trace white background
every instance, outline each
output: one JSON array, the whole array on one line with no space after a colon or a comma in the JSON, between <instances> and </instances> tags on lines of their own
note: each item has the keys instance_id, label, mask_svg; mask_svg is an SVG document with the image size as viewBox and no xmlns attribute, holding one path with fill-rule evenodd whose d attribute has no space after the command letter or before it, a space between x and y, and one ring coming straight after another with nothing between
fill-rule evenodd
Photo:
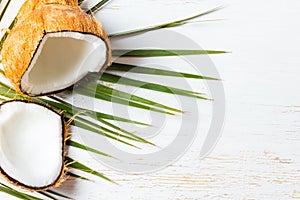
<instances>
[{"instance_id":1,"label":"white background","mask_svg":"<svg viewBox=\"0 0 300 200\"><path fill-rule=\"evenodd\" d=\"M158 172L141 175L134 175L114 171L98 163L88 154L83 154L76 151L72 152L82 161L88 165L104 173L118 183L118 185L105 182L92 177L96 182L90 182L70 180L63 184L58 190L78 199L256 199L300 199L300 91L299 87L300 83L299 75L300 71L300 31L299 27L300 11L300 2L296 0L272 0L261 1L257 0L247 1L229 0L225 1L173 0L111 0L113 1L97 14L97 18L101 20L104 26L109 33L170 21L191 15L216 5L226 5L225 9L205 18L212 19L223 18L225 21L194 24L172 29L185 35L196 42L205 49L223 49L233 52L225 55L211 56L223 80L226 96L226 119L222 136L215 149L204 161L199 159L202 137L200 136L182 158L175 163ZM140 47L138 42L123 40L113 41L113 47L123 48ZM9 199L6 195L1 194L1 199Z\"/></svg>"}]
</instances>

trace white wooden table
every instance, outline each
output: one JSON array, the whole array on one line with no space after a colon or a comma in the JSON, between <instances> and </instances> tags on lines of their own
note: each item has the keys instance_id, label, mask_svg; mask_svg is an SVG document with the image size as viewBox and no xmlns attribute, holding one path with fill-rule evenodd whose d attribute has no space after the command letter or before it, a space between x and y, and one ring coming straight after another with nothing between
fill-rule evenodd
<instances>
[{"instance_id":1,"label":"white wooden table","mask_svg":"<svg viewBox=\"0 0 300 200\"><path fill-rule=\"evenodd\" d=\"M225 9L206 17L210 19L225 18L225 21L194 24L172 29L193 40L205 49L223 49L233 52L225 55L210 56L220 74L225 88L226 100L226 119L221 138L213 152L203 160L199 159L199 155L204 136L199 133L193 144L183 156L173 164L155 172L136 175L117 171L105 166L94 160L90 154L84 153L71 149L69 153L86 164L104 173L119 184L115 185L92 177L95 182L89 182L78 180L67 180L58 190L78 199L234 199L300 199L300 77L300 36L299 20L300 16L300 2L296 0L282 1L278 0L268 1L251 0L246 1L230 0L223 1L177 0L111 0L113 1L97 14L106 29L110 33L170 21L197 13L205 6L226 5ZM111 41L114 48L142 48L140 39L125 38ZM172 139L165 133L157 139L151 138L163 146L164 142ZM0 199L11 199L8 195L0 194ZM152 62L146 59L138 62L142 64ZM174 62L161 59L165 65ZM149 42L152 38L142 39L145 43ZM136 94L145 94L140 90ZM150 116L143 116L146 120Z\"/></svg>"}]
</instances>

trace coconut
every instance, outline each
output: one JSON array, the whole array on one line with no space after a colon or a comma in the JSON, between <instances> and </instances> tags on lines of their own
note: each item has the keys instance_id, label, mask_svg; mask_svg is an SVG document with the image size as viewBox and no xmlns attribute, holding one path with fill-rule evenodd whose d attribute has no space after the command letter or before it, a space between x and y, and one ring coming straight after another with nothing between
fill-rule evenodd
<instances>
[{"instance_id":1,"label":"coconut","mask_svg":"<svg viewBox=\"0 0 300 200\"><path fill-rule=\"evenodd\" d=\"M24 3L17 16L17 22L9 34L3 45L2 52L2 61L6 76L20 93L30 96L38 96L56 93L61 91L71 86L80 80L90 72L102 72L111 62L111 52L108 38L99 22L95 20L92 16L87 14L78 6L77 1L67 0L29 0Z\"/></svg>"},{"instance_id":2,"label":"coconut","mask_svg":"<svg viewBox=\"0 0 300 200\"><path fill-rule=\"evenodd\" d=\"M39 104L22 101L9 101L0 105L0 169L1 175L11 183L15 185L31 191L44 190L57 186L62 182L64 173L64 152L66 128L62 116L50 108Z\"/></svg>"}]
</instances>

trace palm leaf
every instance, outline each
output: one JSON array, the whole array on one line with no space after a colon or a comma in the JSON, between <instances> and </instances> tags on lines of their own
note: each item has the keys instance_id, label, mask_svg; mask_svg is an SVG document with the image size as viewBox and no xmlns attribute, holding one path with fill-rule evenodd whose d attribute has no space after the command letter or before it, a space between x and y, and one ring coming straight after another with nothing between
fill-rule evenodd
<instances>
[{"instance_id":1,"label":"palm leaf","mask_svg":"<svg viewBox=\"0 0 300 200\"><path fill-rule=\"evenodd\" d=\"M3 44L7 37L8 36L8 32L6 31L2 37L0 41L0 52L2 50ZM8 29L9 30L11 30L17 21L17 18L15 18L10 25Z\"/></svg>"},{"instance_id":2,"label":"palm leaf","mask_svg":"<svg viewBox=\"0 0 300 200\"><path fill-rule=\"evenodd\" d=\"M194 55L198 55L217 54L222 54L227 53L226 51L206 50L180 50L172 49L168 50L162 49L141 49L137 50L131 49L125 49L119 50L121 49L117 49L112 51L113 56L124 57L151 57L170 56L175 56Z\"/></svg>"},{"instance_id":3,"label":"palm leaf","mask_svg":"<svg viewBox=\"0 0 300 200\"><path fill-rule=\"evenodd\" d=\"M141 103L149 106L153 106L158 108L165 109L170 111L182 113L182 111L175 108L170 107L144 98L121 91L107 86L102 84L97 84L94 82L90 82L92 83L88 83L89 87L85 86L82 88L87 89L90 87L92 90L93 91L97 93L106 94L110 96L120 98L128 101L128 103L132 101L133 101L140 104ZM97 89L96 90L96 91L93 90Z\"/></svg>"},{"instance_id":4,"label":"palm leaf","mask_svg":"<svg viewBox=\"0 0 300 200\"><path fill-rule=\"evenodd\" d=\"M8 7L11 2L11 0L8 0L8 1L5 6L3 10L0 15L0 21L1 21Z\"/></svg>"},{"instance_id":5,"label":"palm leaf","mask_svg":"<svg viewBox=\"0 0 300 200\"><path fill-rule=\"evenodd\" d=\"M118 126L112 124L104 120L100 119L98 119L98 121L112 128L128 135L133 137L134 138L135 138L140 142L147 144L149 144L153 146L157 146L156 145L138 136L123 129Z\"/></svg>"},{"instance_id":6,"label":"palm leaf","mask_svg":"<svg viewBox=\"0 0 300 200\"><path fill-rule=\"evenodd\" d=\"M81 113L78 115L81 115L93 118L96 116L98 121L99 122L103 124L108 126L109 127L124 133L129 135L135 138L144 142L144 143L153 144L149 142L121 128L110 123L97 115L97 111L96 113L92 111L88 110L87 109L84 113L83 111L85 110L81 110L77 108L75 109L73 109L73 113L75 112ZM50 100L48 104L52 104L50 105L55 106L53 105L58 103L54 102L50 102ZM64 110L71 113L70 108L65 108ZM51 98L55 99L59 100L59 101L64 103L64 101L56 98L54 97ZM60 107L58 106L60 105L56 106L54 107ZM117 119L116 121L118 121ZM144 123L143 125L145 125Z\"/></svg>"},{"instance_id":7,"label":"palm leaf","mask_svg":"<svg viewBox=\"0 0 300 200\"><path fill-rule=\"evenodd\" d=\"M47 190L46 192L60 197L67 199L73 199L69 197L61 194L52 190Z\"/></svg>"},{"instance_id":8,"label":"palm leaf","mask_svg":"<svg viewBox=\"0 0 300 200\"><path fill-rule=\"evenodd\" d=\"M91 148L87 146L71 140L68 140L66 143L67 145L77 148L91 152L104 156L112 158L112 156L108 154L95 149Z\"/></svg>"},{"instance_id":9,"label":"palm leaf","mask_svg":"<svg viewBox=\"0 0 300 200\"><path fill-rule=\"evenodd\" d=\"M78 0L78 5L81 5L84 0Z\"/></svg>"},{"instance_id":10,"label":"palm leaf","mask_svg":"<svg viewBox=\"0 0 300 200\"><path fill-rule=\"evenodd\" d=\"M67 175L71 177L81 179L87 181L91 181L87 178L82 176L79 176L79 175L69 172L65 175Z\"/></svg>"},{"instance_id":11,"label":"palm leaf","mask_svg":"<svg viewBox=\"0 0 300 200\"><path fill-rule=\"evenodd\" d=\"M0 50L1 52L2 48L4 42L8 35L8 34L7 30L2 37L0 41ZM8 1L2 12L0 16L0 21L1 21L11 1L12 0L8 0ZM16 18L15 18L10 25L8 29L10 30L14 25L16 21Z\"/></svg>"},{"instance_id":12,"label":"palm leaf","mask_svg":"<svg viewBox=\"0 0 300 200\"><path fill-rule=\"evenodd\" d=\"M117 132L99 125L92 122L83 118L77 116L73 119L72 124L73 125L77 127L85 129L103 136L108 137L114 140L116 140L123 143L133 147L137 147L129 143L122 139L122 138L139 142L150 144L153 144L149 142L124 130L120 128L119 129L118 128L119 132ZM69 113L65 113L66 118L71 119L72 119L73 115ZM110 123L106 122L106 125ZM114 125L110 124L111 127ZM126 135L122 134L124 133L128 135Z\"/></svg>"},{"instance_id":13,"label":"palm leaf","mask_svg":"<svg viewBox=\"0 0 300 200\"><path fill-rule=\"evenodd\" d=\"M16 99L14 98L22 99L26 99L26 98L21 96L17 94L15 90L12 89L6 85L4 83L0 82L0 96L5 97L3 98Z\"/></svg>"},{"instance_id":14,"label":"palm leaf","mask_svg":"<svg viewBox=\"0 0 300 200\"><path fill-rule=\"evenodd\" d=\"M101 1L87 11L85 12L88 14L92 14L97 11L103 6L109 2L111 0L103 0Z\"/></svg>"},{"instance_id":15,"label":"palm leaf","mask_svg":"<svg viewBox=\"0 0 300 200\"><path fill-rule=\"evenodd\" d=\"M196 95L200 93L190 91L166 86L154 83L146 82L123 77L116 75L107 73L103 73L105 74L102 74L101 80L106 82L122 84L123 85L128 85L136 87L150 90L167 93L171 94L175 94L184 96L196 98L204 100L209 100L206 98L198 95Z\"/></svg>"},{"instance_id":16,"label":"palm leaf","mask_svg":"<svg viewBox=\"0 0 300 200\"><path fill-rule=\"evenodd\" d=\"M163 27L166 28L170 28L174 27L179 26L190 24L199 23L208 22L212 22L221 21L225 19L206 19L208 20L204 20L190 21L174 22L172 24L168 24L170 25Z\"/></svg>"},{"instance_id":17,"label":"palm leaf","mask_svg":"<svg viewBox=\"0 0 300 200\"><path fill-rule=\"evenodd\" d=\"M128 139L134 140L139 142L155 145L150 142L127 131L110 123L103 119L99 118L97 118L98 121L112 128L128 135L132 137L128 137L123 135L119 133L114 132L103 127L83 119L84 118L75 117L74 120L73 125L83 128L85 127L83 122L85 122L92 126L94 126L94 128L100 129L100 132L96 132L99 133L101 132L103 135L103 130L114 134L118 136L124 137ZM71 108L67 107L64 104L64 111L68 112L64 115L67 115L65 116L71 118L72 114L72 113L76 112L82 113L78 115L82 115L87 116L93 118L96 116L98 117L97 114L92 111L88 110L85 112L83 112L84 110L77 108L77 110L73 108L73 112L72 112ZM62 109L61 108L61 104L58 104L58 103L46 100L41 100L45 103L46 101L47 105L51 105L53 107ZM65 102L61 100L60 100L60 102ZM53 97L51 98L58 99L54 97Z\"/></svg>"},{"instance_id":18,"label":"palm leaf","mask_svg":"<svg viewBox=\"0 0 300 200\"><path fill-rule=\"evenodd\" d=\"M117 33L110 34L109 36L112 37L122 36L126 36L139 33L145 32L158 29L172 27L179 26L185 24L182 22L184 22L209 14L219 10L223 7L220 6L215 8L214 8L204 12L194 15L190 17L185 18L171 22L157 25L150 26L143 28L126 31Z\"/></svg>"},{"instance_id":19,"label":"palm leaf","mask_svg":"<svg viewBox=\"0 0 300 200\"><path fill-rule=\"evenodd\" d=\"M93 118L96 116L98 121L106 125L107 125L112 128L127 134L129 134L129 132L118 127L116 127L116 126L97 116L97 112L94 112L90 110L85 110L77 108L74 108L72 111L72 108L68 108L64 105L63 104L64 108L63 109L65 112L66 117L71 118L72 118L73 114L78 112L79 113L78 116L82 115L85 116ZM62 109L61 104L59 104L59 103L47 100L40 100L43 102L47 104L47 105L51 105L51 107L54 107L58 109ZM131 135L137 139L142 140L144 140L143 139L136 136L132 134ZM74 119L76 122L76 117ZM104 130L106 130L105 128Z\"/></svg>"},{"instance_id":20,"label":"palm leaf","mask_svg":"<svg viewBox=\"0 0 300 200\"><path fill-rule=\"evenodd\" d=\"M111 102L116 103L123 105L130 106L142 109L149 110L153 111L170 115L174 115L173 113L159 109L145 105L132 101L124 99L114 96L106 94L101 92L96 92L96 93L92 90L95 88L91 87L93 88L81 88L83 89L78 88L73 92L90 97L94 98Z\"/></svg>"},{"instance_id":21,"label":"palm leaf","mask_svg":"<svg viewBox=\"0 0 300 200\"><path fill-rule=\"evenodd\" d=\"M94 111L86 109L82 109L72 105L63 100L58 98L54 96L50 97L50 98L56 101L60 102L60 104L56 103L57 102L52 102L52 104L57 104L57 106L59 106L64 110L72 111L73 109L73 113L81 113L84 115L90 116L92 117L96 116L98 120L99 119L104 119L116 121L123 122L131 123L146 126L150 126L149 124L143 123L141 122L115 116L108 114ZM51 102L48 103L51 104Z\"/></svg>"},{"instance_id":22,"label":"palm leaf","mask_svg":"<svg viewBox=\"0 0 300 200\"><path fill-rule=\"evenodd\" d=\"M173 71L160 69L147 67L143 66L132 65L119 63L114 63L105 71L118 71L134 73L141 74L155 75L164 76L170 76L184 78L202 79L207 80L218 80L220 79L210 77L193 74L184 73L180 72Z\"/></svg>"},{"instance_id":23,"label":"palm leaf","mask_svg":"<svg viewBox=\"0 0 300 200\"><path fill-rule=\"evenodd\" d=\"M66 160L68 167L82 171L99 177L113 183L115 182L113 181L107 177L100 173L92 169L69 157L66 157Z\"/></svg>"},{"instance_id":24,"label":"palm leaf","mask_svg":"<svg viewBox=\"0 0 300 200\"><path fill-rule=\"evenodd\" d=\"M35 197L31 195L26 194L18 191L4 184L0 183L0 192L3 192L18 198L20 199L31 200L43 200L43 199Z\"/></svg>"},{"instance_id":25,"label":"palm leaf","mask_svg":"<svg viewBox=\"0 0 300 200\"><path fill-rule=\"evenodd\" d=\"M155 146L154 144L138 136L123 129L118 126L115 125L107 121L100 118L96 119L101 123L111 128L121 132L130 136L133 138L135 138L135 140L143 143L149 144ZM92 118L94 117L92 113L82 113L82 115L87 116Z\"/></svg>"},{"instance_id":26,"label":"palm leaf","mask_svg":"<svg viewBox=\"0 0 300 200\"><path fill-rule=\"evenodd\" d=\"M125 139L139 141L138 139L131 137L129 137L120 133L110 131L108 132L105 131L108 130L88 120L78 117L76 117L72 123L72 125L89 131L106 137L117 141L130 146L133 147L138 148L138 147L124 140Z\"/></svg>"},{"instance_id":27,"label":"palm leaf","mask_svg":"<svg viewBox=\"0 0 300 200\"><path fill-rule=\"evenodd\" d=\"M38 192L36 192L43 195L47 197L52 200L59 200L57 199L51 195L46 193L47 192L40 191Z\"/></svg>"}]
</instances>

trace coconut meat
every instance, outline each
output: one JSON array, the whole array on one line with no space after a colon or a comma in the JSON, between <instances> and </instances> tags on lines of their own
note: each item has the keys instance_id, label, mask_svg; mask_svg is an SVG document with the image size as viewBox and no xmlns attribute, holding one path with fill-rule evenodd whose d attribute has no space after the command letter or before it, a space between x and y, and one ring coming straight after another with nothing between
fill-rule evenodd
<instances>
[{"instance_id":1,"label":"coconut meat","mask_svg":"<svg viewBox=\"0 0 300 200\"><path fill-rule=\"evenodd\" d=\"M67 31L63 32L46 33L35 52L30 64L26 71L22 77L20 87L23 92L31 96L53 93L66 88L81 80L88 72L99 72L107 63L107 56L108 48L104 40L97 36L92 34Z\"/></svg>"},{"instance_id":2,"label":"coconut meat","mask_svg":"<svg viewBox=\"0 0 300 200\"><path fill-rule=\"evenodd\" d=\"M63 163L63 123L61 119L61 116L45 107L35 104L16 101L3 104L0 108L0 165L2 173L14 182L23 186L33 188L40 188L47 187L54 184L59 178L62 173Z\"/></svg>"}]
</instances>

